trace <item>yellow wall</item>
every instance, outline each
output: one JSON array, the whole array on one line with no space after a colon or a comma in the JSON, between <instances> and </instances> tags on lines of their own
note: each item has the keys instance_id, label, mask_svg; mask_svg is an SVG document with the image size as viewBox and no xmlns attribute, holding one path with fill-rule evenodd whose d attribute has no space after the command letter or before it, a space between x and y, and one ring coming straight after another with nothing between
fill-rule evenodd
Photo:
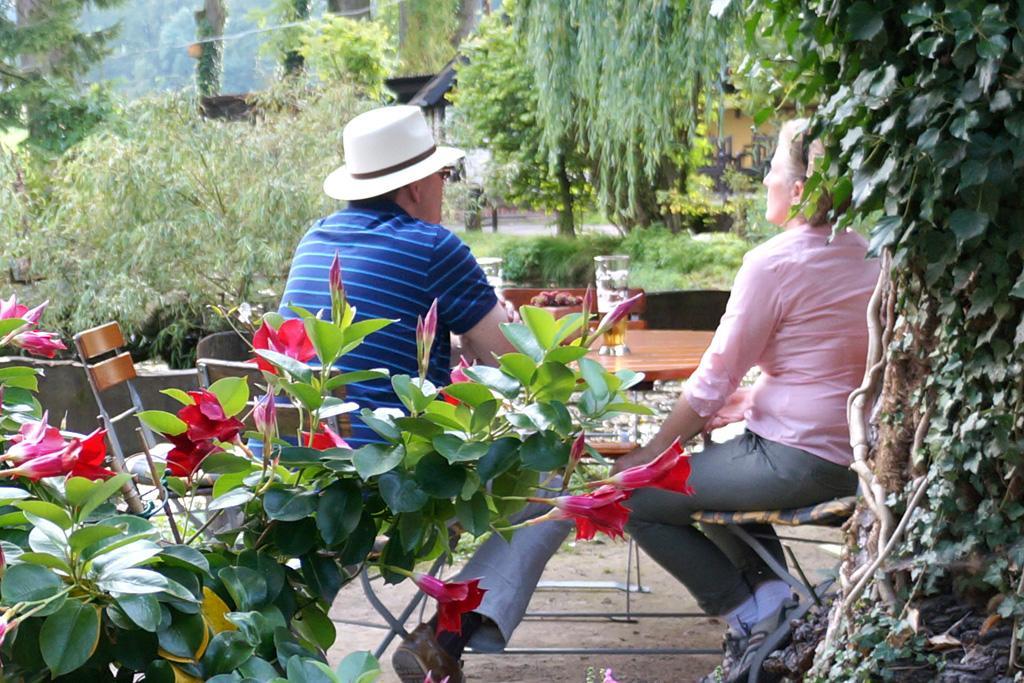
<instances>
[{"instance_id":1,"label":"yellow wall","mask_svg":"<svg viewBox=\"0 0 1024 683\"><path fill-rule=\"evenodd\" d=\"M721 135L723 139L732 137L732 153L734 157L738 157L745 151L749 151L753 144L754 128L753 118L737 108L726 108L724 112L724 116L721 122ZM767 122L758 127L757 132L762 135L773 136L776 128L771 122ZM751 165L749 155L743 155L741 159L741 166L748 169Z\"/></svg>"}]
</instances>

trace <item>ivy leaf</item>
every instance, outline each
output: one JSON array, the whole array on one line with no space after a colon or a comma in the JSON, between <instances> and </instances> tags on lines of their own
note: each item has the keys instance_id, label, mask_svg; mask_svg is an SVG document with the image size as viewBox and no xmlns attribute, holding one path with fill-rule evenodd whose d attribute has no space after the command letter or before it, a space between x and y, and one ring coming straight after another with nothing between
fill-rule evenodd
<instances>
[{"instance_id":1,"label":"ivy leaf","mask_svg":"<svg viewBox=\"0 0 1024 683\"><path fill-rule=\"evenodd\" d=\"M949 223L950 227L956 236L958 248L962 247L965 242L983 234L989 222L989 215L968 209L958 209L950 216Z\"/></svg>"},{"instance_id":2,"label":"ivy leaf","mask_svg":"<svg viewBox=\"0 0 1024 683\"><path fill-rule=\"evenodd\" d=\"M884 26L883 16L873 4L859 0L850 7L847 17L851 40L870 40L882 30Z\"/></svg>"}]
</instances>

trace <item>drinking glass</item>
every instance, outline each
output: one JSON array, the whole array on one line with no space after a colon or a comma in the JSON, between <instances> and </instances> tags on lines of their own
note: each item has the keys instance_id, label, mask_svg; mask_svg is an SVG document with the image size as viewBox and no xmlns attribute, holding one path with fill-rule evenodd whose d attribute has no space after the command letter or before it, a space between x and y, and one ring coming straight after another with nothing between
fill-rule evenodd
<instances>
[{"instance_id":1,"label":"drinking glass","mask_svg":"<svg viewBox=\"0 0 1024 683\"><path fill-rule=\"evenodd\" d=\"M479 257L477 261L484 273L488 283L497 290L501 289L504 285L503 268L503 259L500 257Z\"/></svg>"},{"instance_id":2,"label":"drinking glass","mask_svg":"<svg viewBox=\"0 0 1024 683\"><path fill-rule=\"evenodd\" d=\"M612 310L620 303L628 298L629 255L615 255L595 256L595 278L598 313L602 315ZM625 342L627 321L625 317L604 332L599 354L604 355L624 355L630 352Z\"/></svg>"}]
</instances>

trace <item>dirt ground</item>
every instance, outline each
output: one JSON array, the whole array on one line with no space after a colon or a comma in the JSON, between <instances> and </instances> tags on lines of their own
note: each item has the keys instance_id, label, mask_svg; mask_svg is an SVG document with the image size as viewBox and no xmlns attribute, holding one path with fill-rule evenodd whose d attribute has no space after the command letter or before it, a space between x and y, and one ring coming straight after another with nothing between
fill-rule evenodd
<instances>
[{"instance_id":1,"label":"dirt ground","mask_svg":"<svg viewBox=\"0 0 1024 683\"><path fill-rule=\"evenodd\" d=\"M721 659L715 655L596 654L580 655L558 654L467 654L464 669L468 680L474 683L586 682L588 666L597 670L596 683L601 683L600 669L611 667L620 683L674 683L694 680L713 669ZM632 623L617 623L605 618L547 619L528 618L515 633L509 647L700 648L718 650L724 626L720 620L704 616L685 618L655 618L643 616ZM624 580L627 543L601 540L577 544L567 543L548 565L542 581L590 580L615 581ZM357 581L342 590L330 611L338 630L337 642L328 655L333 665L351 651L376 649L385 632L379 629L340 622L344 620L382 623L362 593ZM639 612L699 612L686 590L646 556L641 557L641 581L651 592L632 596L632 609ZM618 591L543 589L536 592L530 607L531 611L625 611L625 594ZM791 543L801 565L812 581L822 577L823 572L835 565L837 548ZM378 595L393 609L404 604L416 591L409 581L399 586L378 588ZM783 535L836 541L840 537L837 530L817 528L779 530ZM397 681L389 662L397 641L392 644L381 659L385 682ZM410 620L412 629L419 617L419 611Z\"/></svg>"}]
</instances>

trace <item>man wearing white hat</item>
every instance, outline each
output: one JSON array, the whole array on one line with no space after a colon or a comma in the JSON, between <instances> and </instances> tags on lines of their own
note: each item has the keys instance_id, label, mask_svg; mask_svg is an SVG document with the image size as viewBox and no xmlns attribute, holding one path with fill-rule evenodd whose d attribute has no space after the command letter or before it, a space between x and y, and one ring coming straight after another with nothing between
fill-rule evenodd
<instances>
[{"instance_id":1,"label":"man wearing white hat","mask_svg":"<svg viewBox=\"0 0 1024 683\"><path fill-rule=\"evenodd\" d=\"M459 149L437 145L419 108L411 105L378 108L357 116L343 129L345 164L331 173L323 184L327 196L349 202L348 207L316 222L298 244L279 312L286 317L296 317L289 304L313 311L330 309L329 268L336 252L340 254L346 297L358 312L358 318L390 318L398 321L369 337L358 349L342 357L342 371L388 367L393 374L417 375L415 324L438 299L438 328L427 377L437 387L449 383L450 333L458 334L478 361L494 364L493 357L513 350L500 331L499 324L507 321L506 313L465 243L440 225L443 185L451 166L465 154ZM570 526L560 522L524 528L508 544L498 535L483 544L462 572L468 578L482 577L481 586L488 591L476 613L464 616L462 637L456 639L444 633L438 643L432 624L423 624L398 649L392 662L403 681L421 682L429 671L435 680L464 681L458 661L467 640L477 649L501 649L522 617L547 559L558 549ZM403 408L387 379L349 385L348 398L368 408ZM356 418L350 443L355 448L380 438Z\"/></svg>"}]
</instances>

